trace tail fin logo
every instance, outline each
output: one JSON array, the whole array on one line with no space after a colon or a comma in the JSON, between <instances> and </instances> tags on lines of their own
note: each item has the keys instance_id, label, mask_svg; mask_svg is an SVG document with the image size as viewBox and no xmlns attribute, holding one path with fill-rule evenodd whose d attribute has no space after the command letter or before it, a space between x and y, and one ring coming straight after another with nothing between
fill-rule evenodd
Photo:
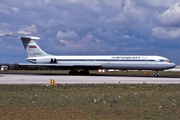
<instances>
[{"instance_id":1,"label":"tail fin logo","mask_svg":"<svg viewBox=\"0 0 180 120\"><path fill-rule=\"evenodd\" d=\"M37 48L35 44L28 44L29 48Z\"/></svg>"}]
</instances>

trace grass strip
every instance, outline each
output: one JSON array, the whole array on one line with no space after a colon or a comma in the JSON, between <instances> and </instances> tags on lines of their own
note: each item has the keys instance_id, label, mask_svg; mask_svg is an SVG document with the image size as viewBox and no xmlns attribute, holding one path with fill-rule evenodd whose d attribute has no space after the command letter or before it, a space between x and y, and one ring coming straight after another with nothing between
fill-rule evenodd
<instances>
[{"instance_id":1,"label":"grass strip","mask_svg":"<svg viewBox=\"0 0 180 120\"><path fill-rule=\"evenodd\" d=\"M0 119L129 119L127 120L136 119L168 119L166 120L175 119L180 119L180 84L170 84L172 85L162 84L158 85L152 84L92 84L75 84L73 85L65 84L62 85L53 86L33 85L0 85Z\"/></svg>"}]
</instances>

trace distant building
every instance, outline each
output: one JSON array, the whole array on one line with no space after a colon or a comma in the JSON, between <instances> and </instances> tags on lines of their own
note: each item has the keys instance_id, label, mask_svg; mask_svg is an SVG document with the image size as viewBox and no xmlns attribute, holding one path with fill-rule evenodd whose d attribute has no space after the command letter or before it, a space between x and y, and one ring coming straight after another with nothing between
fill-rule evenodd
<instances>
[{"instance_id":1,"label":"distant building","mask_svg":"<svg viewBox=\"0 0 180 120\"><path fill-rule=\"evenodd\" d=\"M180 65L176 66L175 68L164 70L165 71L180 71Z\"/></svg>"},{"instance_id":2,"label":"distant building","mask_svg":"<svg viewBox=\"0 0 180 120\"><path fill-rule=\"evenodd\" d=\"M1 71L5 71L8 70L8 66L1 66Z\"/></svg>"}]
</instances>

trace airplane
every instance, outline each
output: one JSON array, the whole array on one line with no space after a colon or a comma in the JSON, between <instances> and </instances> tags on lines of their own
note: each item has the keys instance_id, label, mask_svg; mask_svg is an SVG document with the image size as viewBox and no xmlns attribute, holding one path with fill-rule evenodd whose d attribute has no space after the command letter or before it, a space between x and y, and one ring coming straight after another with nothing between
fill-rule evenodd
<instances>
[{"instance_id":1,"label":"airplane","mask_svg":"<svg viewBox=\"0 0 180 120\"><path fill-rule=\"evenodd\" d=\"M84 56L76 55L72 56L60 55L62 56L52 55L45 52L38 46L34 40L39 40L40 38L39 37L29 36L19 36L5 35L7 36L20 38L26 51L28 58L27 56L26 60L32 63L30 64L19 63L19 65L32 65L44 67L58 67L64 70L70 70L69 73L71 75L75 75L79 74L82 75L86 75L90 74L88 70L108 69L132 70L152 70L156 71L155 75L153 76L159 76L159 71L161 71L173 68L177 65L168 59L164 57L160 56L155 56L127 55L88 55Z\"/></svg>"}]
</instances>

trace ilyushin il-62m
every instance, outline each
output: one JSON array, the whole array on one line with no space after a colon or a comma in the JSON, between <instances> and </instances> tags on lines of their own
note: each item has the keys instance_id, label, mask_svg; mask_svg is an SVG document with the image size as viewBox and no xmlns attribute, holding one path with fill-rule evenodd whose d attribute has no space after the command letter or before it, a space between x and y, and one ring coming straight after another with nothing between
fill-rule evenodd
<instances>
[{"instance_id":1,"label":"ilyushin il-62m","mask_svg":"<svg viewBox=\"0 0 180 120\"><path fill-rule=\"evenodd\" d=\"M75 55L71 56L71 55L66 56L64 55L56 56L58 55L51 55L45 52L36 44L34 40L39 40L40 38L39 37L27 36L13 36L11 37L15 37L20 38L26 51L28 58L27 56L26 60L32 63L27 65L32 65L44 67L57 67L61 69L71 70L68 73L72 75L77 74L87 75L89 74L89 70L108 69L132 70L153 70L157 71L154 76L159 76L159 71L167 69L174 68L175 64L168 59L164 57L160 56L151 56L131 55L88 55L84 56L84 55L79 56ZM19 65L26 65L28 64L19 63ZM12 35L5 35L7 36L11 36Z\"/></svg>"}]
</instances>

